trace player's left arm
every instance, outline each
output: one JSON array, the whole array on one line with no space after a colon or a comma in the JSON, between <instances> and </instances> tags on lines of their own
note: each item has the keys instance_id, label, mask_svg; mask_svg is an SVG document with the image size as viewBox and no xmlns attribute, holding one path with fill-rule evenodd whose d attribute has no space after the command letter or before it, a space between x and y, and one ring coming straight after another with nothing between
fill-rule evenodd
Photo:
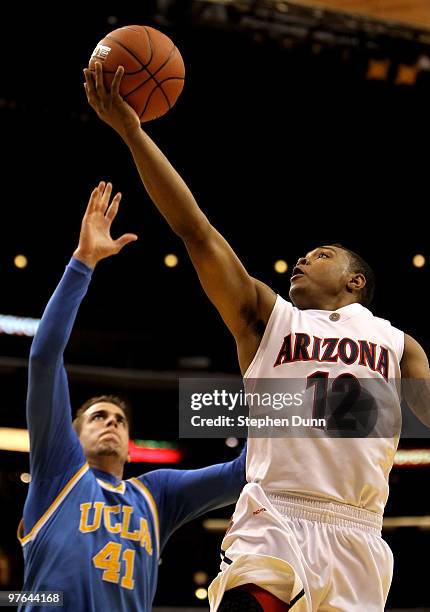
<instances>
[{"instance_id":1,"label":"player's left arm","mask_svg":"<svg viewBox=\"0 0 430 612\"><path fill-rule=\"evenodd\" d=\"M124 245L138 238L133 234L125 234L116 240L110 237L110 226L117 213L120 197L119 193L110 201L112 186L101 182L91 195L82 223L78 247L61 280L53 294L44 312L30 351L26 412L30 441L30 468L32 479L24 511L25 532L28 533L49 507L68 481L86 463L82 447L72 426L72 415L68 383L63 354L68 343L79 308L89 285L93 268L102 259L118 253Z\"/></svg>"},{"instance_id":2,"label":"player's left arm","mask_svg":"<svg viewBox=\"0 0 430 612\"><path fill-rule=\"evenodd\" d=\"M246 444L240 454L235 460L198 469L188 470L163 469L154 471L140 477L142 481L151 491L157 504L160 527L160 542L162 548L170 535L183 524L196 518L210 511L235 503L246 483Z\"/></svg>"},{"instance_id":3,"label":"player's left arm","mask_svg":"<svg viewBox=\"0 0 430 612\"><path fill-rule=\"evenodd\" d=\"M428 427L430 427L430 371L428 358L422 346L413 338L405 333L404 350L401 362L402 386L402 392L405 400L409 407L420 420Z\"/></svg>"}]
</instances>

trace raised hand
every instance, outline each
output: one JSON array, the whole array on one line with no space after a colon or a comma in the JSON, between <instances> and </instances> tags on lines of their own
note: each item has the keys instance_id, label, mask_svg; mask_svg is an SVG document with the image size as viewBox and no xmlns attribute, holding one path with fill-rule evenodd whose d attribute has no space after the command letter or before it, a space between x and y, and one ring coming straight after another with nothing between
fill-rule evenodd
<instances>
[{"instance_id":1,"label":"raised hand","mask_svg":"<svg viewBox=\"0 0 430 612\"><path fill-rule=\"evenodd\" d=\"M85 81L84 86L88 101L90 105L101 119L119 133L122 138L126 139L128 134L133 131L140 128L140 121L138 116L131 106L124 101L119 92L121 80L124 73L124 68L119 66L113 79L110 91L107 91L103 80L103 71L101 62L95 62L95 77L88 68L84 69Z\"/></svg>"},{"instance_id":2,"label":"raised hand","mask_svg":"<svg viewBox=\"0 0 430 612\"><path fill-rule=\"evenodd\" d=\"M93 269L100 260L118 253L127 243L137 240L137 235L128 233L123 235L114 241L110 234L111 225L116 216L121 198L121 194L117 193L110 202L112 191L112 183L100 182L98 186L92 192L82 221L78 247L72 254L78 259Z\"/></svg>"}]
</instances>

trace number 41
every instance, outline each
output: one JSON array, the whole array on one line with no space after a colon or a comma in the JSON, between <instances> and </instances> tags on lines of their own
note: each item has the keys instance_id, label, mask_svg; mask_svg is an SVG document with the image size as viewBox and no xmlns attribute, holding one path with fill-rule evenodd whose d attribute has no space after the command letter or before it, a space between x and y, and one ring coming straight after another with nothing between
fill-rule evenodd
<instances>
[{"instance_id":1,"label":"number 41","mask_svg":"<svg viewBox=\"0 0 430 612\"><path fill-rule=\"evenodd\" d=\"M93 563L96 568L103 570L102 580L114 583L119 583L121 564L120 559L122 546L120 543L108 542L92 559ZM127 547L122 554L122 559L125 563L125 573L121 579L120 586L129 589L134 589L134 581L132 577L134 569L135 551Z\"/></svg>"}]
</instances>

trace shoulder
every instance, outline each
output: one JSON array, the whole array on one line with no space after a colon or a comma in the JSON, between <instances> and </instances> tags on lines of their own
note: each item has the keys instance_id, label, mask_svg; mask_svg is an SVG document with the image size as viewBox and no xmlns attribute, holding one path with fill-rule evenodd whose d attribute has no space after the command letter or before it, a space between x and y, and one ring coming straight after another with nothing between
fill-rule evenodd
<instances>
[{"instance_id":1,"label":"shoulder","mask_svg":"<svg viewBox=\"0 0 430 612\"><path fill-rule=\"evenodd\" d=\"M401 363L402 375L403 377L418 378L427 378L429 374L429 362L426 353L420 343L411 336L407 334L404 334L404 351Z\"/></svg>"},{"instance_id":2,"label":"shoulder","mask_svg":"<svg viewBox=\"0 0 430 612\"><path fill-rule=\"evenodd\" d=\"M280 295L275 293L274 291L270 290L271 292L270 296L267 296L267 301L266 322L275 317L280 313L284 314L287 312L300 311L292 303Z\"/></svg>"},{"instance_id":3,"label":"shoulder","mask_svg":"<svg viewBox=\"0 0 430 612\"><path fill-rule=\"evenodd\" d=\"M135 493L144 503L149 508L156 525L159 523L160 497L161 489L156 479L149 477L156 472L149 473L151 474L134 477L127 480L126 484L133 489Z\"/></svg>"},{"instance_id":4,"label":"shoulder","mask_svg":"<svg viewBox=\"0 0 430 612\"><path fill-rule=\"evenodd\" d=\"M404 333L404 358L413 357L419 357L427 359L426 353L421 345L418 341L408 334Z\"/></svg>"},{"instance_id":5,"label":"shoulder","mask_svg":"<svg viewBox=\"0 0 430 612\"><path fill-rule=\"evenodd\" d=\"M133 490L137 491L140 495L148 501L155 501L159 495L161 487L161 481L157 470L152 472L135 477L129 478L126 482L132 486Z\"/></svg>"}]
</instances>

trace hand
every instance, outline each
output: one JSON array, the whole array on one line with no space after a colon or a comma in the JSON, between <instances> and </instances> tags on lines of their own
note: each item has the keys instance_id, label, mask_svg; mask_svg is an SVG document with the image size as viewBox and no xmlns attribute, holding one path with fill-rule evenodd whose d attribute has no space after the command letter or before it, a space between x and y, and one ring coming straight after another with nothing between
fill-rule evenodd
<instances>
[{"instance_id":1,"label":"hand","mask_svg":"<svg viewBox=\"0 0 430 612\"><path fill-rule=\"evenodd\" d=\"M100 182L98 186L93 191L90 197L87 208L82 221L81 229L78 247L73 254L76 258L92 268L102 259L118 253L125 245L138 239L135 234L124 234L120 238L113 240L110 234L110 227L118 211L121 194L117 193L109 205L109 203L112 192L112 187L111 183Z\"/></svg>"},{"instance_id":2,"label":"hand","mask_svg":"<svg viewBox=\"0 0 430 612\"><path fill-rule=\"evenodd\" d=\"M95 62L95 78L89 69L84 69L85 81L84 86L88 101L90 105L101 119L119 133L121 137L125 140L130 133L140 128L140 120L137 114L130 105L125 102L119 93L120 85L124 72L124 68L120 65L115 74L111 87L110 92L106 90L103 79L103 71L101 62Z\"/></svg>"}]
</instances>

